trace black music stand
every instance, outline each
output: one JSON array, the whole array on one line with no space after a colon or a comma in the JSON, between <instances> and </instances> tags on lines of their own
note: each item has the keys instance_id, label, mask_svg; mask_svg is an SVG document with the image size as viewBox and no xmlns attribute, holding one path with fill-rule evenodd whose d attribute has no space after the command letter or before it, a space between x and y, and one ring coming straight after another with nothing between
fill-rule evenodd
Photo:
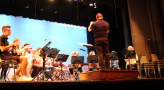
<instances>
[{"instance_id":1,"label":"black music stand","mask_svg":"<svg viewBox=\"0 0 164 90\"><path fill-rule=\"evenodd\" d=\"M61 76L60 80L64 80L65 79L62 72L63 72L62 69L62 62L66 62L67 58L68 60L69 55L63 54L58 54L56 60L57 61L59 61L60 62L61 72L59 76ZM58 76L58 78L59 78L59 77Z\"/></svg>"},{"instance_id":2,"label":"black music stand","mask_svg":"<svg viewBox=\"0 0 164 90\"><path fill-rule=\"evenodd\" d=\"M37 76L42 75L42 80L45 81L45 78L47 76L49 78L53 81L53 79L47 74L45 70L45 63L46 62L45 59L47 55L49 55L51 50L50 47L48 47L51 44L51 41L47 43L43 48L41 49L40 54L41 57L43 57L43 70L40 73L38 73L38 75L34 77L33 81ZM46 75L46 76L45 76Z\"/></svg>"},{"instance_id":3,"label":"black music stand","mask_svg":"<svg viewBox=\"0 0 164 90\"><path fill-rule=\"evenodd\" d=\"M84 62L84 56L72 56L71 59L71 64L83 64Z\"/></svg>"},{"instance_id":4,"label":"black music stand","mask_svg":"<svg viewBox=\"0 0 164 90\"><path fill-rule=\"evenodd\" d=\"M47 57L53 58L53 63L52 76L54 73L54 61L58 54L60 50L59 50L56 48L51 48L50 53ZM55 77L59 79L59 77L55 75Z\"/></svg>"},{"instance_id":5,"label":"black music stand","mask_svg":"<svg viewBox=\"0 0 164 90\"><path fill-rule=\"evenodd\" d=\"M127 49L125 58L135 59L136 58L136 54L135 50L128 50Z\"/></svg>"},{"instance_id":6,"label":"black music stand","mask_svg":"<svg viewBox=\"0 0 164 90\"><path fill-rule=\"evenodd\" d=\"M79 64L83 64L84 62L84 56L72 56L71 59L71 65L72 63L75 67L75 69L78 69ZM79 80L79 76L76 70L75 75L75 79L78 80ZM75 65L76 64L78 65Z\"/></svg>"},{"instance_id":7,"label":"black music stand","mask_svg":"<svg viewBox=\"0 0 164 90\"><path fill-rule=\"evenodd\" d=\"M93 63L93 69L96 69L96 67L95 63L98 63L98 55L97 54L95 55L89 55L88 58L88 63Z\"/></svg>"},{"instance_id":8,"label":"black music stand","mask_svg":"<svg viewBox=\"0 0 164 90\"><path fill-rule=\"evenodd\" d=\"M109 54L109 58L113 60L117 60L118 59L118 55L117 52L110 52Z\"/></svg>"},{"instance_id":9,"label":"black music stand","mask_svg":"<svg viewBox=\"0 0 164 90\"><path fill-rule=\"evenodd\" d=\"M50 53L47 57L53 58L57 58L56 57L58 54L60 50L59 50L56 48L51 48Z\"/></svg>"}]
</instances>

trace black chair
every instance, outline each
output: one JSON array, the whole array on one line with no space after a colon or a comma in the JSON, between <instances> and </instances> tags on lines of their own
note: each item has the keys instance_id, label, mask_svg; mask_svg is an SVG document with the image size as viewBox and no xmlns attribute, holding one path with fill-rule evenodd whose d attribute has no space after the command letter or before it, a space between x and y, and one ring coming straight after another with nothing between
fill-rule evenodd
<instances>
[{"instance_id":1,"label":"black chair","mask_svg":"<svg viewBox=\"0 0 164 90\"><path fill-rule=\"evenodd\" d=\"M144 78L145 75L147 79L149 77L150 78L151 77L155 77L156 76L155 67L154 63L148 61L147 57L146 56L142 56L140 60L139 59L140 63L140 69L139 67L140 78Z\"/></svg>"},{"instance_id":2,"label":"black chair","mask_svg":"<svg viewBox=\"0 0 164 90\"><path fill-rule=\"evenodd\" d=\"M162 78L160 77L164 77L164 60L155 60L157 61L153 61L155 66L155 69L157 69L159 77Z\"/></svg>"}]
</instances>

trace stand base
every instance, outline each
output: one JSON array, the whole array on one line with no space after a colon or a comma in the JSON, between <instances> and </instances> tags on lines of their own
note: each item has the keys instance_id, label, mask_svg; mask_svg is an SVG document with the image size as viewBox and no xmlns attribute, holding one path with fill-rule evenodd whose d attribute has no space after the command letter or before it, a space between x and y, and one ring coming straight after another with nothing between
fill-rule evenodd
<instances>
[{"instance_id":1,"label":"stand base","mask_svg":"<svg viewBox=\"0 0 164 90\"><path fill-rule=\"evenodd\" d=\"M48 79L51 79L53 81L53 79L46 73L46 71L43 71L43 70L40 73L38 73L38 75L34 77L34 79L32 81L34 81L38 76L40 79L39 79L40 81L47 81ZM46 78L46 77L48 77ZM49 78L47 79L47 78ZM40 76L39 75L40 75ZM46 80L47 79L47 80Z\"/></svg>"},{"instance_id":2,"label":"stand base","mask_svg":"<svg viewBox=\"0 0 164 90\"><path fill-rule=\"evenodd\" d=\"M92 71L81 73L80 74L80 80L105 80L112 79L110 80L117 79L137 79L138 77L138 71L136 70L95 70L97 71Z\"/></svg>"}]
</instances>

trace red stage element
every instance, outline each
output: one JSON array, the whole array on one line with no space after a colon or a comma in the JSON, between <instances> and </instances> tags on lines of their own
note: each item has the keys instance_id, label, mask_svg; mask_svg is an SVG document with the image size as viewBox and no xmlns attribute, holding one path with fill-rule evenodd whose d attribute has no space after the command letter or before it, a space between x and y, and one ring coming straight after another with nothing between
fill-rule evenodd
<instances>
[{"instance_id":1,"label":"red stage element","mask_svg":"<svg viewBox=\"0 0 164 90\"><path fill-rule=\"evenodd\" d=\"M118 79L137 79L138 77L138 73L137 72L139 71L135 70L95 70L97 71L92 71L81 73L80 74L80 80L106 80L111 79L109 80Z\"/></svg>"}]
</instances>

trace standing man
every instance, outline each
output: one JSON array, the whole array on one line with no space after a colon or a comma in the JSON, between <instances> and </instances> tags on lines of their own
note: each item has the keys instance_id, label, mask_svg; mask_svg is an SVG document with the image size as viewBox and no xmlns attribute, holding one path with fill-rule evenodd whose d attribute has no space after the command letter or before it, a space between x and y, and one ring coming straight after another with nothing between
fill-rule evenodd
<instances>
[{"instance_id":1,"label":"standing man","mask_svg":"<svg viewBox=\"0 0 164 90\"><path fill-rule=\"evenodd\" d=\"M107 23L107 22L103 20L103 15L100 13L99 12L96 16L97 21L93 22L94 21L91 21L89 27L88 26L88 30L90 33L93 29L94 33L95 45L95 49L96 49L98 55L98 59L100 67L100 69L109 69L109 50L108 35L109 31L110 33L109 27L109 23ZM105 56L104 58L102 57Z\"/></svg>"},{"instance_id":2,"label":"standing man","mask_svg":"<svg viewBox=\"0 0 164 90\"><path fill-rule=\"evenodd\" d=\"M21 64L18 68L15 74L17 75L15 76L18 76L20 71L21 73L21 80L25 80L27 78L25 77L27 62L27 58L23 56L12 56L10 52L9 51L10 48L15 47L19 44L17 43L13 43L9 45L9 42L6 40L8 40L8 36L12 35L11 34L11 31L10 26L3 26L2 29L3 34L4 35L0 36L0 56L2 60L15 60L21 63Z\"/></svg>"}]
</instances>

